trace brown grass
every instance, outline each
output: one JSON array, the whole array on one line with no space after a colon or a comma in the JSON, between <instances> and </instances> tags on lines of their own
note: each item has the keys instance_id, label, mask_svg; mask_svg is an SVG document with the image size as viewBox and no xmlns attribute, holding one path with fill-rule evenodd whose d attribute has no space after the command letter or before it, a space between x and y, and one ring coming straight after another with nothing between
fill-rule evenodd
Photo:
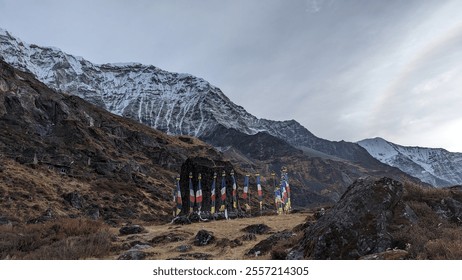
<instances>
[{"instance_id":1,"label":"brown grass","mask_svg":"<svg viewBox=\"0 0 462 280\"><path fill-rule=\"evenodd\" d=\"M108 228L102 222L82 219L63 219L41 224L36 224L13 227L0 226L0 259L59 259L63 260L97 258L107 255L111 247L111 235Z\"/></svg>"},{"instance_id":2,"label":"brown grass","mask_svg":"<svg viewBox=\"0 0 462 280\"><path fill-rule=\"evenodd\" d=\"M285 230L290 230L295 226L305 221L307 215L312 215L312 213L296 213L288 215L258 216L257 217L226 220L221 220L180 225L173 225L169 224L146 226L146 232L141 234L124 236L118 236L117 240L113 245L125 250L132 247L133 242L138 242L150 244L153 247L144 251L150 256L146 259L166 259L175 258L180 255L176 248L181 245L191 245L192 249L186 253L191 254L208 254L210 259L223 260L228 260L255 259L262 260L276 258L276 253L269 252L258 256L249 256L245 254L258 243L268 238L273 234ZM256 224L264 224L270 227L271 231L267 233L255 236L255 239L249 240L245 240L242 238L246 233L241 230L250 225ZM212 232L218 242L207 246L197 246L193 245L194 238L199 230L206 230ZM273 248L281 251L282 254L288 254L284 251L290 247L291 238L288 240L282 240ZM117 259L122 252L119 250L106 258ZM162 238L168 235L180 236L185 237L177 239L173 238L169 241ZM232 246L235 239L239 240L243 243L236 246ZM300 238L303 236L303 232L298 232L296 237ZM151 242L154 240L165 240L162 242Z\"/></svg>"},{"instance_id":3,"label":"brown grass","mask_svg":"<svg viewBox=\"0 0 462 280\"><path fill-rule=\"evenodd\" d=\"M420 187L409 183L405 183L404 201L412 208L418 218L417 222L401 228L394 233L394 237L397 243L404 247L407 245L410 259L445 259L449 260L462 259L462 228L449 220L441 217L436 213L436 210L443 199L451 197L454 193L449 190L443 189L433 189Z\"/></svg>"}]
</instances>

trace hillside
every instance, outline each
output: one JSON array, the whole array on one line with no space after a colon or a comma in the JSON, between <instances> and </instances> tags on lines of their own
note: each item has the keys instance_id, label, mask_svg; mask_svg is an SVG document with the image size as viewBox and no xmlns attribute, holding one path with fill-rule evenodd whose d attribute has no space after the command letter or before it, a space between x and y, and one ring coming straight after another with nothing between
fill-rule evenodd
<instances>
[{"instance_id":1,"label":"hillside","mask_svg":"<svg viewBox=\"0 0 462 280\"><path fill-rule=\"evenodd\" d=\"M75 96L56 93L37 80L30 74L18 71L0 60L0 188L2 211L2 216L12 221L23 222L43 219L50 216L82 216L101 217L108 222L115 223L121 220L140 219L146 221L161 221L170 215L173 179L180 171L182 165L188 157L205 157L211 160L223 160L222 155L210 146L196 139L188 137L173 137L133 121L109 113Z\"/></svg>"}]
</instances>

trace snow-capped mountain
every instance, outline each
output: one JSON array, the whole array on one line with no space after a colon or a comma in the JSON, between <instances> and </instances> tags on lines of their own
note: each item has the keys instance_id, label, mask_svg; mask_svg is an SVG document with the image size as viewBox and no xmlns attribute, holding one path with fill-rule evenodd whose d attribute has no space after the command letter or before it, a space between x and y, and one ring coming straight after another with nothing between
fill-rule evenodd
<instances>
[{"instance_id":1,"label":"snow-capped mountain","mask_svg":"<svg viewBox=\"0 0 462 280\"><path fill-rule=\"evenodd\" d=\"M398 145L387 141L381 138L361 140L357 143L364 148L374 157L380 161L389 165L396 167L409 174L423 181L435 186L440 187L462 184L462 153L451 153L446 150L438 148L407 147Z\"/></svg>"},{"instance_id":2,"label":"snow-capped mountain","mask_svg":"<svg viewBox=\"0 0 462 280\"><path fill-rule=\"evenodd\" d=\"M273 130L269 127L273 122L256 118L229 100L219 89L200 78L187 74L181 74L168 72L153 66L149 66L136 63L128 63L96 65L82 58L67 54L56 48L48 47L40 47L32 44L28 44L12 36L9 32L0 29L0 54L6 62L22 70L32 73L41 81L58 91L77 95L103 107L116 114L130 117L163 131L173 134L181 134L199 136L214 128L217 123L229 128L234 128L249 134L254 134L260 131L272 130L272 134L277 134L280 127L297 129L295 122L283 122Z\"/></svg>"},{"instance_id":3,"label":"snow-capped mountain","mask_svg":"<svg viewBox=\"0 0 462 280\"><path fill-rule=\"evenodd\" d=\"M170 134L181 135L192 135L203 139L208 138L219 128L235 129L249 135L264 132L286 141L294 146L314 150L343 159L372 164L376 162L366 151L356 144L345 142L333 142L316 137L304 127L294 120L286 121L274 121L257 118L249 113L242 107L235 104L225 96L221 90L202 79L191 75L167 72L156 67L134 63L96 65L82 58L69 55L56 48L42 47L24 42L4 30L0 29L0 55L6 62L19 69L34 74L38 79L55 90L79 96L116 114L131 118Z\"/></svg>"}]
</instances>

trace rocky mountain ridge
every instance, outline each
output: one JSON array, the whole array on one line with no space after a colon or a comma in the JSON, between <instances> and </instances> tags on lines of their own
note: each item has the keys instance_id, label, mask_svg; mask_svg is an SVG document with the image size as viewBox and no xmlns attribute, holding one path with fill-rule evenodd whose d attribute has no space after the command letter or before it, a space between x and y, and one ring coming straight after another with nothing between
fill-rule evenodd
<instances>
[{"instance_id":1,"label":"rocky mountain ridge","mask_svg":"<svg viewBox=\"0 0 462 280\"><path fill-rule=\"evenodd\" d=\"M76 95L113 113L133 119L170 134L179 135L190 135L202 138L212 136L218 127L233 129L251 135L261 132L265 132L304 150L313 150L338 158L375 166L379 163L357 144L342 141L334 142L319 138L314 135L304 127L294 120L286 121L274 121L257 118L249 113L242 107L235 104L225 96L221 90L202 79L188 74L171 73L152 66L133 63L96 65L82 58L67 54L56 48L44 47L26 43L13 36L7 31L0 29L0 55L4 60L18 69L32 73L41 81L57 91Z\"/></svg>"},{"instance_id":2,"label":"rocky mountain ridge","mask_svg":"<svg viewBox=\"0 0 462 280\"><path fill-rule=\"evenodd\" d=\"M407 147L395 144L380 138L361 140L358 143L370 153L373 157L386 164L396 167L405 172L421 180L434 186L441 187L457 185L462 184L462 153L451 153L446 150L437 148Z\"/></svg>"},{"instance_id":3,"label":"rocky mountain ridge","mask_svg":"<svg viewBox=\"0 0 462 280\"><path fill-rule=\"evenodd\" d=\"M57 93L35 79L31 74L19 71L0 60L0 203L2 207L1 216L17 222L36 222L56 216L67 216L78 217L82 216L101 217L107 222L116 223L125 220L163 221L171 217L171 195L173 188L173 179L180 171L188 157L202 157L214 162L223 162L223 156L211 146L195 138L187 136L177 137L168 135L132 120L112 114L75 96ZM185 191L188 184L184 183Z\"/></svg>"}]
</instances>

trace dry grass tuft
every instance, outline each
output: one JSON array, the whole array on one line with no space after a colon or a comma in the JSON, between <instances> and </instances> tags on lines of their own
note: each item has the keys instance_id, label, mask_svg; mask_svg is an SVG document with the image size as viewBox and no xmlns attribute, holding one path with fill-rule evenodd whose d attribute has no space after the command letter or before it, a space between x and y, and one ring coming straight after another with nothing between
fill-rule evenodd
<instances>
[{"instance_id":1,"label":"dry grass tuft","mask_svg":"<svg viewBox=\"0 0 462 280\"><path fill-rule=\"evenodd\" d=\"M0 259L45 259L49 260L56 259L64 260L96 258L102 257L109 254L111 246L111 240L112 236L109 232L108 227L101 222L97 221L81 219L63 219L41 224L24 225L15 227L0 227Z\"/></svg>"},{"instance_id":2,"label":"dry grass tuft","mask_svg":"<svg viewBox=\"0 0 462 280\"><path fill-rule=\"evenodd\" d=\"M416 222L400 229L394 232L394 238L400 249L408 249L410 259L447 259L449 260L462 259L462 228L457 224L450 220L438 215L437 211L442 208L442 200L450 198L455 198L458 194L446 189L441 189L425 188L408 183L405 186L404 200L415 213L418 218Z\"/></svg>"}]
</instances>

